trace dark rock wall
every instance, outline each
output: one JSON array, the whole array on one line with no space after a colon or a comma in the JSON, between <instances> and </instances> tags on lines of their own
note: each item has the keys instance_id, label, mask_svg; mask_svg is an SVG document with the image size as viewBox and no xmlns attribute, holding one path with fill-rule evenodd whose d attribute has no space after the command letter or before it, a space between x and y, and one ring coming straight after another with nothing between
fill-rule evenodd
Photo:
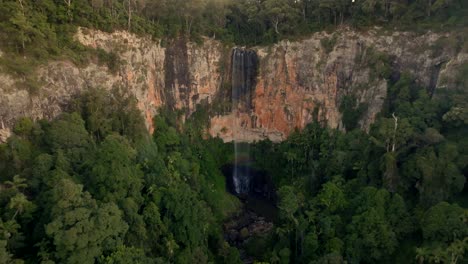
<instances>
[{"instance_id":1,"label":"dark rock wall","mask_svg":"<svg viewBox=\"0 0 468 264\"><path fill-rule=\"evenodd\" d=\"M241 110L247 111L251 109L252 105L252 94L255 88L258 69L258 58L256 52L252 50L241 49L239 48L234 48L232 52L231 80L232 90L232 99L233 105L237 106Z\"/></svg>"}]
</instances>

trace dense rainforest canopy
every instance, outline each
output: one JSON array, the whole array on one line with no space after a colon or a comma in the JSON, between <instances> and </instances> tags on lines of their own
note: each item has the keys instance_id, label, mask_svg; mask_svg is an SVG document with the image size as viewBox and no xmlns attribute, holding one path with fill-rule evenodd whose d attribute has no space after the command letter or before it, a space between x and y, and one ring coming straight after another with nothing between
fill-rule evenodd
<instances>
[{"instance_id":1,"label":"dense rainforest canopy","mask_svg":"<svg viewBox=\"0 0 468 264\"><path fill-rule=\"evenodd\" d=\"M334 130L324 129L317 123L308 126L304 131L295 133L282 143L260 142L254 146L254 158L260 168L267 168L279 186L279 196L280 224L272 240L259 239L266 250L252 249L252 252L262 252L258 256L264 259L271 258L283 263L290 261L297 263L399 263L465 263L467 259L468 241L466 176L468 172L468 143L466 76L460 75L460 80L465 80L458 89L431 99L424 88L418 87L409 76L404 76L390 86L386 107L368 134L356 129L345 133ZM464 120L453 118L454 114Z\"/></svg>"},{"instance_id":2,"label":"dense rainforest canopy","mask_svg":"<svg viewBox=\"0 0 468 264\"><path fill-rule=\"evenodd\" d=\"M286 37L293 37L345 24L357 27L365 27L377 25L389 27L398 27L412 30L427 28L442 30L467 25L468 3L463 0L330 0L59 0L0 0L0 38L2 51L8 50L41 58L60 54L65 49L74 49L71 39L71 34L78 26L101 29L105 31L126 30L136 33L143 33L158 37L173 37L182 34L197 39L201 34L237 44L248 45L273 42Z\"/></svg>"},{"instance_id":3,"label":"dense rainforest canopy","mask_svg":"<svg viewBox=\"0 0 468 264\"><path fill-rule=\"evenodd\" d=\"M233 146L218 139L203 139L208 106L202 107L183 124L178 112L162 110L154 121L158 128L152 137L148 135L134 100L119 89L110 92L93 89L74 100L68 111L52 121L32 122L28 117L18 121L8 142L0 146L0 263L151 263L241 263L239 251L223 240L222 222L240 207L238 200L226 192L225 180L219 168L233 159ZM409 75L391 84L385 108L368 134L356 128L347 132L327 128L316 121L281 143L262 141L251 145L253 166L268 172L277 187L279 211L274 230L266 235L251 238L242 249L257 260L272 263L419 263L465 263L468 243L468 198L465 184L468 171L468 130L466 80L466 67L459 75L459 85L430 99L426 89L417 86Z\"/></svg>"},{"instance_id":4,"label":"dense rainforest canopy","mask_svg":"<svg viewBox=\"0 0 468 264\"><path fill-rule=\"evenodd\" d=\"M239 249L228 244L223 237L222 223L241 207L239 200L226 192L226 184L220 168L233 160L233 144L206 135L206 125L211 106L203 105L186 121L179 112L162 109L154 119L156 129L153 135L148 134L134 98L118 87L111 91L93 88L73 100L63 114L51 121L23 118L17 122L7 143L0 145L0 263L241 263ZM418 86L411 76L404 73L398 79L390 80L384 108L367 133L357 128L361 109L354 98L344 98L340 106L346 132L328 128L317 120L279 144L266 140L251 144L252 166L269 174L276 186L278 215L271 233L249 239L242 249L258 261L273 263L466 263L468 259L468 191L466 186L468 164L468 64L460 68L455 86L435 92ZM110 31L125 30L158 38L186 37L198 42L202 35L241 45L269 44L284 38L299 38L314 31L330 29L342 25L365 29L372 26L395 27L411 30L442 30L467 27L468 1L462 0L215 0L0 0L0 66L21 78L29 89L36 87L33 70L36 65L51 59L65 58L84 64L91 54L106 62L111 70L119 66L117 55L83 47L72 39L78 26Z\"/></svg>"},{"instance_id":5,"label":"dense rainforest canopy","mask_svg":"<svg viewBox=\"0 0 468 264\"><path fill-rule=\"evenodd\" d=\"M20 120L14 128L14 135L7 144L0 145L0 263L64 263L175 263L205 263L209 260L228 263L231 259L238 260L238 253L223 241L221 230L221 220L238 208L238 201L225 192L224 178L219 169L226 161L229 148L218 140L202 141L196 126L187 122L183 131L175 129L176 115L162 115L155 118L158 129L153 138L148 135L142 118L133 99L116 90L111 96L103 90L92 90L75 100L69 111L52 122L41 121L36 123L27 118Z\"/></svg>"}]
</instances>

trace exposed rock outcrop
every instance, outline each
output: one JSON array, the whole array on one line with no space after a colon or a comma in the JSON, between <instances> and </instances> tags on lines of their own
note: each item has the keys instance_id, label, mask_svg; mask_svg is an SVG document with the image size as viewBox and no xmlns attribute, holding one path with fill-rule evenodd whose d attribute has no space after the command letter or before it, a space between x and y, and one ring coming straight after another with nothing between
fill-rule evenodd
<instances>
[{"instance_id":1,"label":"exposed rock outcrop","mask_svg":"<svg viewBox=\"0 0 468 264\"><path fill-rule=\"evenodd\" d=\"M3 143L7 141L7 140L11 135L11 133L9 129L0 129L0 143Z\"/></svg>"},{"instance_id":2,"label":"exposed rock outcrop","mask_svg":"<svg viewBox=\"0 0 468 264\"><path fill-rule=\"evenodd\" d=\"M229 243L231 245L239 246L247 240L252 237L265 235L273 229L273 224L271 220L267 220L263 217L258 215L252 211L244 209L239 216L234 217L224 224L223 228L225 233L225 238Z\"/></svg>"},{"instance_id":3,"label":"exposed rock outcrop","mask_svg":"<svg viewBox=\"0 0 468 264\"><path fill-rule=\"evenodd\" d=\"M14 78L5 74L0 74L0 116L7 127L12 126L19 116L28 116L34 119L51 119L58 115L71 98L91 87L101 87L109 90L115 86L122 86L135 95L150 132L154 131L152 119L160 107L166 104L175 109L185 109L188 115L195 110L195 105L203 101L211 102L212 98L217 92L221 82L221 78L218 70L222 49L219 43L206 38L202 45L198 45L181 40L166 44L167 48L162 46L160 42L154 41L149 38L142 38L124 31L115 32L111 34L92 30L80 29L75 38L84 45L94 48L98 48L117 54L121 63L114 74L107 66L101 66L95 63L90 63L84 67L79 67L68 61L55 61L39 68L37 73L42 86L37 94L33 95L16 87Z\"/></svg>"},{"instance_id":4,"label":"exposed rock outcrop","mask_svg":"<svg viewBox=\"0 0 468 264\"><path fill-rule=\"evenodd\" d=\"M211 117L208 132L213 136L219 136L226 140L251 141L269 138L274 141L284 140L295 128L301 128L316 119L332 127L343 128L339 106L344 96L351 95L367 107L358 124L366 130L381 109L387 92L387 83L381 72L382 55L391 69L392 78L398 78L399 74L406 71L415 76L418 82L427 87L433 92L440 88L450 87L458 67L468 61L468 55L446 47L436 52L431 47L439 38L448 37L451 33L428 33L421 35L405 32L395 32L387 34L377 31L359 32L347 29L341 29L332 34L321 32L300 41L284 41L269 47L258 47L252 48L258 58L257 77L249 91L249 102L244 107ZM163 105L183 111L188 117L201 102L232 104L232 93L226 91L231 81L232 66L229 62L233 52L214 40L205 38L202 44L189 43L182 38L164 43L137 36L124 31L108 33L80 28L75 38L84 45L116 53L121 62L116 72L93 62L81 68L68 61L53 61L39 68L37 73L42 86L36 94L29 94L26 90L18 89L14 77L0 72L0 117L6 128L10 128L19 117L28 116L34 119L51 119L58 115L73 96L91 87L110 89L114 86L122 86L135 95L150 132L154 130L152 118ZM232 129L236 126L236 134Z\"/></svg>"},{"instance_id":5,"label":"exposed rock outcrop","mask_svg":"<svg viewBox=\"0 0 468 264\"><path fill-rule=\"evenodd\" d=\"M314 34L310 38L295 42L283 41L271 47L256 48L260 63L258 82L252 100L252 109L248 111L234 111L226 115L213 117L211 121L211 135L218 135L227 140L253 141L268 138L274 141L282 140L296 128L302 128L315 119L335 128L343 128L339 106L344 96L353 95L361 103L367 106L358 123L364 129L368 129L381 109L387 94L387 82L381 71L387 71L391 78L399 78L400 73L407 72L414 76L419 84L433 91L438 88L449 87L454 80L454 73L459 66L468 61L466 53L458 53L448 48L436 51L436 56L431 45L441 38L450 36L450 34L427 33L423 35L398 31L388 35L376 31L360 32L344 29L332 34L323 32ZM237 131L233 132L230 127L236 127Z\"/></svg>"}]
</instances>

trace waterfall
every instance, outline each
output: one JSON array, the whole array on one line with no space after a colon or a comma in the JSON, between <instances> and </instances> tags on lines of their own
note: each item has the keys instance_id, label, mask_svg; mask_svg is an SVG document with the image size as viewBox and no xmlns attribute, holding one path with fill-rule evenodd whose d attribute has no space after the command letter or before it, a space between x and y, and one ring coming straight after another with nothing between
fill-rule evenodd
<instances>
[{"instance_id":1,"label":"waterfall","mask_svg":"<svg viewBox=\"0 0 468 264\"><path fill-rule=\"evenodd\" d=\"M251 108L251 96L253 88L255 88L257 73L258 58L255 51L235 48L232 55L232 67L231 78L233 111L239 110L240 111L249 111Z\"/></svg>"},{"instance_id":2,"label":"waterfall","mask_svg":"<svg viewBox=\"0 0 468 264\"><path fill-rule=\"evenodd\" d=\"M252 91L255 87L257 74L258 59L255 51L237 48L234 48L232 55L231 73L232 99L232 111L234 116L238 116L239 113L251 111L252 106ZM232 126L233 136L234 152L235 156L233 170L233 181L235 192L239 194L249 193L251 184L250 170L248 166L241 166L242 163L250 160L250 152L249 145L237 142L236 138L238 138L241 127L239 120L235 119Z\"/></svg>"},{"instance_id":3,"label":"waterfall","mask_svg":"<svg viewBox=\"0 0 468 264\"><path fill-rule=\"evenodd\" d=\"M240 167L242 166L235 165L234 167L233 182L236 194L245 194L250 192L251 191L252 181L251 177L250 168L246 166Z\"/></svg>"}]
</instances>

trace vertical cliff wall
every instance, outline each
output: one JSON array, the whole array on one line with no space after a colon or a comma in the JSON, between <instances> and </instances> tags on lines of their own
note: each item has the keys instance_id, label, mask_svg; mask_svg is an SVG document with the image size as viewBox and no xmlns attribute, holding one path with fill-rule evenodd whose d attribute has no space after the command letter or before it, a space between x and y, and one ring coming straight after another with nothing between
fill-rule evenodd
<instances>
[{"instance_id":1,"label":"vertical cliff wall","mask_svg":"<svg viewBox=\"0 0 468 264\"><path fill-rule=\"evenodd\" d=\"M93 48L98 48L117 54L120 62L116 72L110 71L107 66L91 62L82 68L66 60L58 61L53 61L39 68L37 73L41 86L37 94L32 94L18 87L15 79L11 76L0 71L0 114L1 120L6 128L5 133L20 116L28 116L34 119L51 119L59 114L73 97L92 87L100 87L109 90L116 86L122 86L135 96L150 133L154 130L152 119L160 107L167 106L175 110L183 110L188 115L194 111L198 103L205 102L210 103L218 91L221 84L221 75L219 69L223 49L220 43L207 38L200 45L189 42L183 39L174 40L164 45L159 41L137 36L124 31L109 33L85 29L80 29L75 38L84 45Z\"/></svg>"},{"instance_id":2,"label":"vertical cliff wall","mask_svg":"<svg viewBox=\"0 0 468 264\"><path fill-rule=\"evenodd\" d=\"M283 41L268 47L241 48L229 49L213 39L205 38L201 44L192 43L182 38L163 43L159 41L137 36L124 31L108 33L80 28L75 38L84 45L115 53L120 61L116 71L109 70L107 66L92 62L82 68L66 60L54 61L40 67L37 71L41 86L37 93L31 94L17 85L17 79L0 71L0 140L4 141L9 135L9 130L19 117L28 116L34 119L51 119L58 115L73 97L92 86L110 89L115 86L122 86L135 96L150 133L154 130L152 118L162 106L181 111L188 117L201 103L230 105L237 101L240 107L235 111L227 110L210 117L209 133L213 136L219 136L225 140L252 141L268 138L274 141L284 140L295 128L302 128L315 119L331 127L344 128L340 106L344 98L354 98L356 105L366 105L357 125L367 130L381 109L387 93L387 78L397 79L401 73L408 72L414 76L417 82L429 89L431 93L437 93L437 89L450 88L459 67L468 62L468 53L449 44L454 33L432 33L386 32L375 30L360 32L347 29L341 29L333 33L320 32L300 41ZM234 135L233 131L234 126L238 128Z\"/></svg>"},{"instance_id":3,"label":"vertical cliff wall","mask_svg":"<svg viewBox=\"0 0 468 264\"><path fill-rule=\"evenodd\" d=\"M381 32L377 31L359 32L344 29L331 34L321 32L301 41L292 42L284 41L269 47L259 47L254 49L259 59L259 73L252 97L252 106L250 110L235 114L231 113L216 116L211 119L211 135L230 140L234 138L244 141L252 141L268 138L274 141L284 140L295 128L303 128L315 119L320 122L334 128L344 129L340 105L345 98L352 98L357 106L362 106L363 111L357 125L366 130L374 121L377 113L381 110L387 94L387 79L397 80L402 73L407 72L416 78L416 82L425 87L432 93L439 89L450 87L458 67L467 62L466 52L439 44L453 37L450 33L442 34L428 33L421 35L405 32ZM232 123L240 124L241 130L233 134L230 128Z\"/></svg>"}]
</instances>

